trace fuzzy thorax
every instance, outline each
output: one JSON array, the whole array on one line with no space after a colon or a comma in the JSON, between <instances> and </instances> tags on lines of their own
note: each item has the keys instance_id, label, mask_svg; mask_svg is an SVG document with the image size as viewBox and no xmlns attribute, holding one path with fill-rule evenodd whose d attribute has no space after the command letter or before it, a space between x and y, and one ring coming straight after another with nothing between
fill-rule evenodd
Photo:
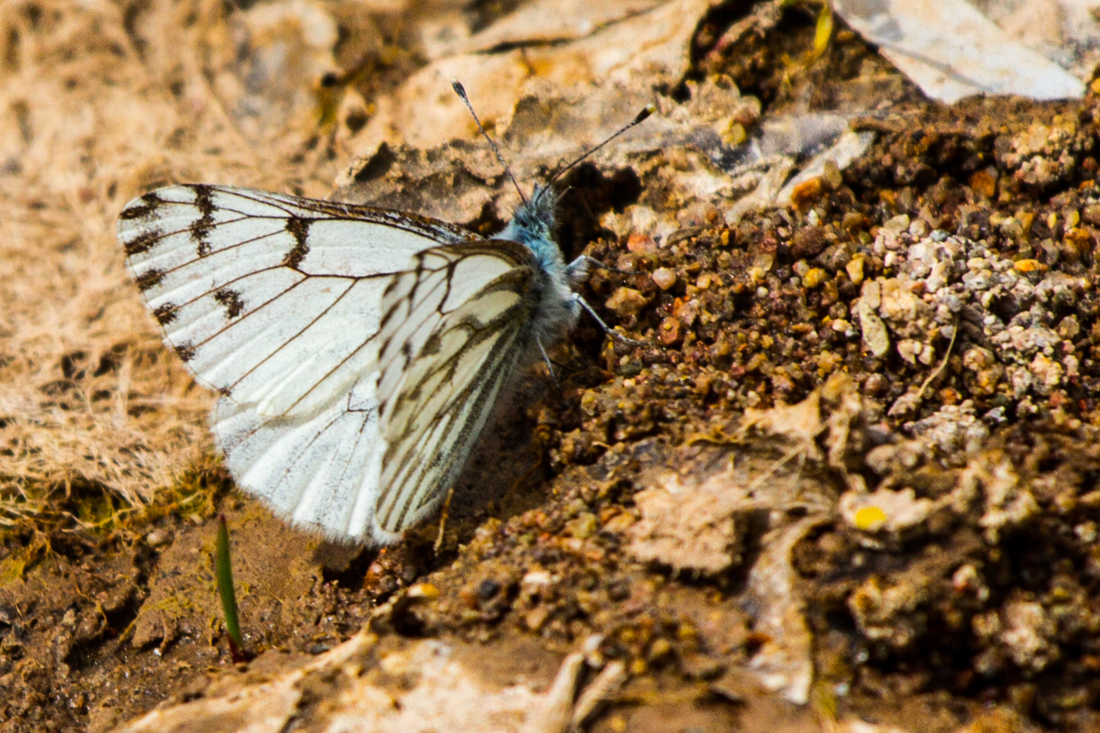
<instances>
[{"instance_id":1,"label":"fuzzy thorax","mask_svg":"<svg viewBox=\"0 0 1100 733\"><path fill-rule=\"evenodd\" d=\"M545 346L556 342L576 323L581 307L578 296L571 287L577 279L577 270L584 271L583 264L566 266L560 249L554 238L555 218L558 198L550 187L536 187L530 199L521 205L512 219L496 237L524 244L535 257L536 277L531 290L531 324L530 335Z\"/></svg>"}]
</instances>

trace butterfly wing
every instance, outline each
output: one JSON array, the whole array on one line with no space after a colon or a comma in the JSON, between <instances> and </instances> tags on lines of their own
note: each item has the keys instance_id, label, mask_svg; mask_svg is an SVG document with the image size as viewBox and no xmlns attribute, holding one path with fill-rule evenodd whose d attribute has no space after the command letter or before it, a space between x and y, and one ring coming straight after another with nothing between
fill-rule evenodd
<instances>
[{"instance_id":1,"label":"butterfly wing","mask_svg":"<svg viewBox=\"0 0 1100 733\"><path fill-rule=\"evenodd\" d=\"M332 535L370 540L370 516L374 510L384 443L379 433L376 392L382 296L397 271L406 270L415 253L434 246L480 241L478 236L444 223L374 208L352 206L228 187L188 185L159 189L129 203L119 217L118 236L128 254L128 265L169 344L175 348L198 381L223 394L213 414L214 431L239 486L263 498L292 522L308 525Z\"/></svg>"},{"instance_id":2,"label":"butterfly wing","mask_svg":"<svg viewBox=\"0 0 1100 733\"><path fill-rule=\"evenodd\" d=\"M526 351L536 265L531 250L515 242L494 240L431 248L415 256L415 267L396 276L383 297L382 308L379 395L379 429L387 442L374 521L376 536L395 536L434 508L461 470L501 391L505 388Z\"/></svg>"},{"instance_id":3,"label":"butterfly wing","mask_svg":"<svg viewBox=\"0 0 1100 733\"><path fill-rule=\"evenodd\" d=\"M308 415L351 390L356 381L376 363L381 296L395 272L405 269L414 254L432 246L479 240L478 236L444 223L369 207L359 207L236 188L186 184L160 189L131 202L120 214L118 230L133 275L166 337L200 382L268 417Z\"/></svg>"}]
</instances>

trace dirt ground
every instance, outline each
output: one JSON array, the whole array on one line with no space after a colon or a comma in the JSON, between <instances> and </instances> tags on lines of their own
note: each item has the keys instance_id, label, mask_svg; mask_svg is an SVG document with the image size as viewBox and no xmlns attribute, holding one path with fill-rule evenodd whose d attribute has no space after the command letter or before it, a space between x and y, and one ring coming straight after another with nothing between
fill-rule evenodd
<instances>
[{"instance_id":1,"label":"dirt ground","mask_svg":"<svg viewBox=\"0 0 1100 733\"><path fill-rule=\"evenodd\" d=\"M973 97L950 107L934 104L843 25L815 52L815 9L794 4L701 3L674 71L621 97L622 110L653 95L669 123L691 127L718 95L733 101L707 122L717 143L661 126L664 144L629 137L618 160L580 166L562 182L581 194L564 201L562 249L612 264L592 274L582 293L611 325L640 344L610 338L589 319L553 354L558 385L541 366L502 410L458 485L444 526L434 519L384 551L331 543L292 530L233 487L204 425L213 397L195 384L145 311L113 234L116 214L131 197L171 181L209 181L326 197L338 183L343 197L402 205L489 233L507 216L508 185L466 124L452 133L378 130L414 99L433 121L435 97L408 97L435 57L431 42L462 26L473 36L538 3L371 3L13 0L0 7L0 582L0 731L108 731L162 707L126 730L241 730L232 700L290 700L262 730L355 730L346 711L382 695L388 715L421 715L418 729L460 730L416 711L431 704L460 720L471 689L508 715L484 730L519 730L523 715L574 695L554 685L568 667L597 705L576 722L589 731L1100 731L1100 347L1096 99L1055 103ZM786 205L733 206L775 170L773 160L723 162L706 151L770 139L777 121L806 133L830 113L870 142L857 158L798 185ZM534 85L485 117L510 147L525 186L557 161L528 162L558 104ZM228 651L212 567L217 514L227 515L249 664L234 664ZM504 35L468 56L480 61L522 51L525 80L545 74L564 40L515 41ZM796 164L819 150L799 142L779 151ZM596 30L642 16L661 3L641 3Z\"/></svg>"}]
</instances>

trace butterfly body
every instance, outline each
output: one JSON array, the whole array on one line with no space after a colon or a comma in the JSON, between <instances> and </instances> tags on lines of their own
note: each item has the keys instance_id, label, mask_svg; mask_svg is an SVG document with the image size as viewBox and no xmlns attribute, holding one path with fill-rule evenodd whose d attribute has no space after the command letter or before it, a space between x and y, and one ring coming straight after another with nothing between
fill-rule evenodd
<instances>
[{"instance_id":1,"label":"butterfly body","mask_svg":"<svg viewBox=\"0 0 1100 733\"><path fill-rule=\"evenodd\" d=\"M587 258L581 257L566 266L559 246L554 239L555 213L558 199L551 188L536 187L530 200L525 202L516 212L512 220L493 238L521 243L531 251L535 259L536 279L531 288L531 298L533 306L530 334L548 345L557 341L575 325L582 307L580 297L572 288L582 282L587 272ZM542 355L536 344L531 344L535 351L532 357Z\"/></svg>"},{"instance_id":2,"label":"butterfly body","mask_svg":"<svg viewBox=\"0 0 1100 733\"><path fill-rule=\"evenodd\" d=\"M549 188L538 189L497 236L488 240L449 224L405 213L228 187L184 184L154 191L129 203L120 215L118 233L132 274L166 337L199 381L221 393L211 418L216 441L238 485L266 502L289 521L339 539L386 545L438 506L459 475L496 404L519 374L574 325L584 302L571 288L585 276L585 259L566 265L553 237L556 198Z\"/></svg>"}]
</instances>

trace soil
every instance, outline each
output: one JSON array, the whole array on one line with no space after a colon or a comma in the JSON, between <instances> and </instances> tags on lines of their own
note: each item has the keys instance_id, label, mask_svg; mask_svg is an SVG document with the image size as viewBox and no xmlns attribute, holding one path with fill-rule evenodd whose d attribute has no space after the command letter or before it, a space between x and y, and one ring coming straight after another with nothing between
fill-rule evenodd
<instances>
[{"instance_id":1,"label":"soil","mask_svg":"<svg viewBox=\"0 0 1100 733\"><path fill-rule=\"evenodd\" d=\"M1099 196L1096 99L1053 103L974 97L949 107L931 103L856 36L841 27L825 54L813 60L814 16L789 8L761 32L721 42L749 8L730 2L700 22L683 88L723 75L761 103L761 120L824 110L858 113L851 126L876 137L856 162L800 186L790 204L727 222L717 204L687 210L647 180L581 170L565 183L590 192L597 218L627 201L676 218L679 229L668 237L615 235L597 224L568 234L568 246L614 266L594 272L581 292L629 341L611 338L586 319L554 355L557 383L540 367L503 410L456 487L444 524L431 520L385 550L343 545L296 532L234 488L202 426L209 399L162 344L122 271L112 220L127 198L168 179L200 177L322 196L335 178L357 117L303 124L289 112L234 149L227 123L154 122L144 147L118 141L142 135L105 114L71 117L108 85L149 106L114 108L135 118L215 103L194 93L195 73L149 37L159 23L188 29L178 42L210 52L230 10L198 2L183 16L167 4L127 5L97 18L98 40L81 29L87 12L63 3L19 2L4 9L6 102L24 130L1 174L17 220L1 259L5 281L39 278L6 294L1 343L0 472L0 731L107 731L153 709L210 697L227 684L302 666L368 628L377 647L395 653L426 639L451 644L466 668L493 685L521 679L545 691L565 657L590 639L588 679L611 660L628 671L588 730L819 730L850 720L927 731L1100 730L1100 431ZM395 88L420 64L400 10L364 18L340 4L341 63L384 69L346 82L365 99ZM218 514L227 516L246 649L253 661L236 663L228 650L212 565ZM786 666L771 693L751 671L795 653L801 635L814 674L806 705L789 702L798 675ZM301 75L249 92L278 101L318 92L304 60ZM89 149L41 151L34 139L80 124ZM66 104L47 105L13 85L31 72L50 78ZM789 570L789 589L761 595L762 559ZM322 726L321 686L292 716L301 729ZM348 28L370 21L386 43L353 51ZM797 609L794 628L767 620L777 607ZM229 52L203 62L245 76ZM682 491L671 505L660 497L674 479ZM486 25L506 9L478 7ZM883 350L867 336L875 328L890 342Z\"/></svg>"}]
</instances>

